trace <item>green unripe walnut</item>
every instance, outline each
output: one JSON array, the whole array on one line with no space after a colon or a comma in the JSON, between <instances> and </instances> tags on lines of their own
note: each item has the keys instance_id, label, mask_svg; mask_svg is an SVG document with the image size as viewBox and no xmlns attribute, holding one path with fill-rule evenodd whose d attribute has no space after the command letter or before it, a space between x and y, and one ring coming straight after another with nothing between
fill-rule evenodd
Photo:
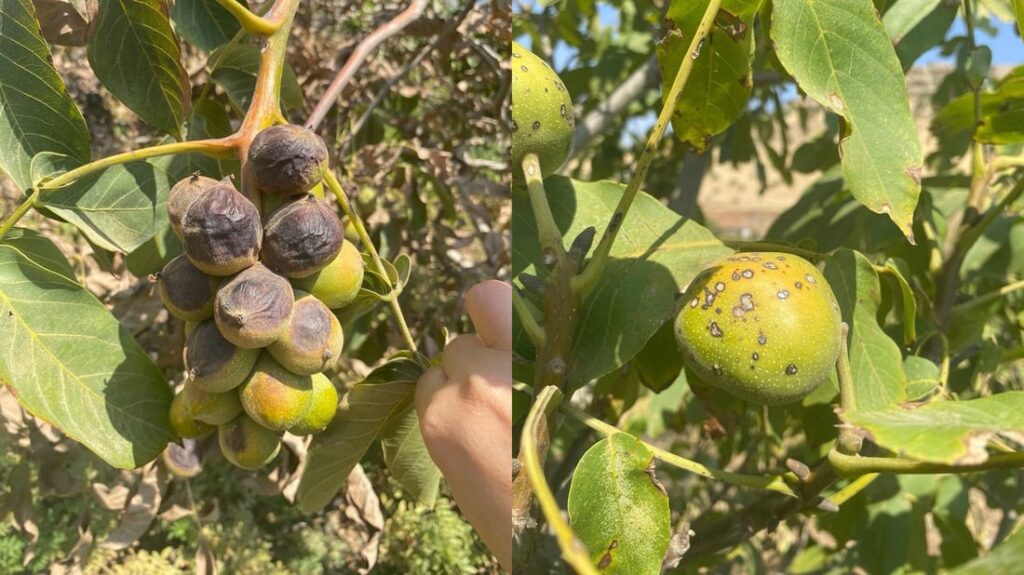
<instances>
[{"instance_id":1,"label":"green unripe walnut","mask_svg":"<svg viewBox=\"0 0 1024 575\"><path fill-rule=\"evenodd\" d=\"M283 367L294 373L302 375L310 375L321 372L340 356L344 342L341 325L330 309L312 295L296 290L292 313L287 327L281 337L266 349Z\"/></svg>"},{"instance_id":2,"label":"green unripe walnut","mask_svg":"<svg viewBox=\"0 0 1024 575\"><path fill-rule=\"evenodd\" d=\"M265 347L277 340L287 327L293 304L293 290L286 279L274 273L262 265L254 265L231 278L219 289L215 300L214 317L219 330L227 340L241 348L252 349Z\"/></svg>"},{"instance_id":3,"label":"green unripe walnut","mask_svg":"<svg viewBox=\"0 0 1024 575\"><path fill-rule=\"evenodd\" d=\"M753 252L728 256L701 273L688 288L675 326L677 339L685 363L704 380L742 399L756 404L775 405L793 402L803 398L825 380L834 369L840 346L841 315L835 297L824 277L810 262L788 253Z\"/></svg>"},{"instance_id":4,"label":"green unripe walnut","mask_svg":"<svg viewBox=\"0 0 1024 575\"><path fill-rule=\"evenodd\" d=\"M260 354L259 349L247 349L236 346L223 337L213 320L208 320L195 326L188 335L184 351L184 362L187 376L199 388L212 393L222 393L235 388L243 382L252 370Z\"/></svg>"},{"instance_id":5,"label":"green unripe walnut","mask_svg":"<svg viewBox=\"0 0 1024 575\"><path fill-rule=\"evenodd\" d=\"M169 192L167 207L170 226L179 239L183 239L182 230L182 221L188 209L196 199L203 195L206 191L218 184L217 180L197 174L193 174L175 184Z\"/></svg>"},{"instance_id":6,"label":"green unripe walnut","mask_svg":"<svg viewBox=\"0 0 1024 575\"><path fill-rule=\"evenodd\" d=\"M313 394L311 377L307 375L297 375L284 368L268 354L262 354L252 373L240 389L239 395L245 413L261 426L276 431L283 431L299 423L306 415L312 405Z\"/></svg>"},{"instance_id":7,"label":"green unripe walnut","mask_svg":"<svg viewBox=\"0 0 1024 575\"><path fill-rule=\"evenodd\" d=\"M329 378L322 374L316 374L312 376L313 394L312 404L308 412L299 423L287 430L294 435L307 435L323 431L333 419L337 411L339 399L338 392Z\"/></svg>"},{"instance_id":8,"label":"green unripe walnut","mask_svg":"<svg viewBox=\"0 0 1024 575\"><path fill-rule=\"evenodd\" d=\"M267 128L258 133L250 145L248 156L248 162L260 190L275 195L297 195L306 193L322 180L328 168L328 150L322 139L312 131L297 125L279 125Z\"/></svg>"},{"instance_id":9,"label":"green unripe walnut","mask_svg":"<svg viewBox=\"0 0 1024 575\"><path fill-rule=\"evenodd\" d=\"M244 469L255 470L267 464L275 458L280 449L280 438L278 434L262 427L244 414L232 421L218 427L218 433L219 445L223 454L227 460L236 466Z\"/></svg>"},{"instance_id":10,"label":"green unripe walnut","mask_svg":"<svg viewBox=\"0 0 1024 575\"><path fill-rule=\"evenodd\" d=\"M180 255L166 264L162 271L157 274L159 294L165 306L172 315L185 321L202 321L213 316L213 306L219 280L202 272L192 264L186 256Z\"/></svg>"},{"instance_id":11,"label":"green unripe walnut","mask_svg":"<svg viewBox=\"0 0 1024 575\"><path fill-rule=\"evenodd\" d=\"M523 177L522 166L525 156L530 153L537 154L541 168L541 178L554 173L570 155L574 131L574 114L571 98L564 84L555 71L544 61L518 43L512 42L512 146L513 178L519 182Z\"/></svg>"},{"instance_id":12,"label":"green unripe walnut","mask_svg":"<svg viewBox=\"0 0 1024 575\"><path fill-rule=\"evenodd\" d=\"M184 408L194 420L212 425L219 425L229 422L242 413L242 407L237 393L232 390L222 393L215 393L209 392L196 385L194 381L187 381L177 396L184 404Z\"/></svg>"},{"instance_id":13,"label":"green unripe walnut","mask_svg":"<svg viewBox=\"0 0 1024 575\"><path fill-rule=\"evenodd\" d=\"M344 241L338 254L326 267L311 276L293 279L292 283L296 288L309 293L314 296L330 309L339 309L354 300L361 287L364 275L364 264L360 253L350 241Z\"/></svg>"},{"instance_id":14,"label":"green unripe walnut","mask_svg":"<svg viewBox=\"0 0 1024 575\"><path fill-rule=\"evenodd\" d=\"M188 207L182 221L182 231L185 254L196 267L207 274L215 276L229 276L249 267L257 262L262 240L261 220L257 209L248 199L235 189L229 180L225 179L208 189Z\"/></svg>"}]
</instances>

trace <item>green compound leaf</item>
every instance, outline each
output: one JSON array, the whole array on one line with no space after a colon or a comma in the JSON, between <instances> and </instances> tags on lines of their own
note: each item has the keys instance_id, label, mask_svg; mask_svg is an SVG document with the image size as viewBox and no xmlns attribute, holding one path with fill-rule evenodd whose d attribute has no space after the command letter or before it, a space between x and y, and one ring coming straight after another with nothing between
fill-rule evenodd
<instances>
[{"instance_id":1,"label":"green compound leaf","mask_svg":"<svg viewBox=\"0 0 1024 575\"><path fill-rule=\"evenodd\" d=\"M671 535L669 500L663 488L654 475L652 453L637 439L627 433L617 433L597 442L584 454L574 472L568 499L568 511L572 528L589 551L593 562L601 573L646 575L659 572Z\"/></svg>"},{"instance_id":2,"label":"green compound leaf","mask_svg":"<svg viewBox=\"0 0 1024 575\"><path fill-rule=\"evenodd\" d=\"M881 299L880 281L870 261L860 253L845 248L837 251L826 263L824 273L839 303L843 319L849 326L848 345L854 388L853 398L856 409L881 409L906 399L906 377L899 348L895 342L889 338L879 325L876 317Z\"/></svg>"},{"instance_id":3,"label":"green compound leaf","mask_svg":"<svg viewBox=\"0 0 1024 575\"><path fill-rule=\"evenodd\" d=\"M50 51L42 37L33 6L28 0L0 0L0 170L7 172L19 188L27 191L33 183L30 168L33 157L42 152L59 153L72 159L77 166L90 160L90 135L81 112L67 93L64 82L50 62Z\"/></svg>"},{"instance_id":4,"label":"green compound leaf","mask_svg":"<svg viewBox=\"0 0 1024 575\"><path fill-rule=\"evenodd\" d=\"M214 0L175 0L170 11L170 16L175 25L176 31L185 39L208 52L228 42L242 28L234 16ZM244 5L244 0L232 0Z\"/></svg>"},{"instance_id":5,"label":"green compound leaf","mask_svg":"<svg viewBox=\"0 0 1024 575\"><path fill-rule=\"evenodd\" d=\"M432 507L437 499L441 474L428 453L420 430L418 416L411 403L406 409L390 418L381 432L381 444L385 463L391 473L400 483L420 504Z\"/></svg>"},{"instance_id":6,"label":"green compound leaf","mask_svg":"<svg viewBox=\"0 0 1024 575\"><path fill-rule=\"evenodd\" d=\"M157 158L115 165L82 178L69 185L40 196L39 204L50 209L75 226L94 244L108 250L129 253L153 238L157 232L167 226L166 206L169 189L172 184L168 171L174 160L172 155Z\"/></svg>"},{"instance_id":7,"label":"green compound leaf","mask_svg":"<svg viewBox=\"0 0 1024 575\"><path fill-rule=\"evenodd\" d=\"M672 116L673 131L680 140L689 144L699 153L705 150L711 137L724 131L746 110L752 87L751 59L753 52L753 20L762 0L724 0L719 16L722 26L714 26L700 48L689 77ZM694 57L687 50L706 9L708 0L699 1L673 2L666 16L677 26L658 44L657 55L661 71L663 94L667 94L684 59Z\"/></svg>"},{"instance_id":8,"label":"green compound leaf","mask_svg":"<svg viewBox=\"0 0 1024 575\"><path fill-rule=\"evenodd\" d=\"M89 448L110 465L121 468L136 468L154 459L173 437L167 417L172 395L163 374L100 301L74 280L73 272L59 250L49 240L32 231L17 228L0 241L0 378L27 410Z\"/></svg>"},{"instance_id":9,"label":"green compound leaf","mask_svg":"<svg viewBox=\"0 0 1024 575\"><path fill-rule=\"evenodd\" d=\"M675 298L708 264L732 252L697 222L683 218L652 197L640 192L622 224L622 229L611 251L611 257L600 279L583 306L578 322L571 355L576 361L569 374L569 381L575 386L618 369L640 352L651 337L675 312ZM584 229L593 226L599 239L611 219L625 186L613 181L583 182L555 176L544 181L555 220L568 245ZM527 272L537 276L537 269L544 269L537 240L538 234L529 201L524 191L514 190L513 195L513 233L516 238L512 250L513 275ZM520 328L514 331L516 352L526 358L533 357L532 346Z\"/></svg>"},{"instance_id":10,"label":"green compound leaf","mask_svg":"<svg viewBox=\"0 0 1024 575\"><path fill-rule=\"evenodd\" d=\"M913 243L912 221L919 194L923 152L910 111L904 75L892 44L870 0L777 0L774 4L771 32L779 59L805 92L823 106L844 118L846 126L840 148L844 179L853 196L874 212L887 214L909 240Z\"/></svg>"},{"instance_id":11,"label":"green compound leaf","mask_svg":"<svg viewBox=\"0 0 1024 575\"><path fill-rule=\"evenodd\" d=\"M1024 392L1012 391L982 398L962 401L940 401L924 405L914 404L893 405L883 409L858 409L842 414L843 420L858 427L876 443L900 456L917 460L952 465L965 465L981 463L989 457L986 449L987 441L1001 433L1024 433Z\"/></svg>"},{"instance_id":12,"label":"green compound leaf","mask_svg":"<svg viewBox=\"0 0 1024 575\"><path fill-rule=\"evenodd\" d=\"M182 63L180 49L169 20L166 1L161 0L120 0L100 2L93 35L88 48L88 59L96 75L109 91L146 122L167 133L177 137L181 135L181 126L187 114L190 100L190 85L188 75Z\"/></svg>"},{"instance_id":13,"label":"green compound leaf","mask_svg":"<svg viewBox=\"0 0 1024 575\"><path fill-rule=\"evenodd\" d=\"M411 359L401 356L391 360L368 375L365 380L352 386L342 400L335 418L326 430L316 435L311 443L306 467L298 489L298 500L300 508L309 514L326 506L345 485L349 474L384 428L408 411L412 404L415 385L422 372L422 367Z\"/></svg>"}]
</instances>

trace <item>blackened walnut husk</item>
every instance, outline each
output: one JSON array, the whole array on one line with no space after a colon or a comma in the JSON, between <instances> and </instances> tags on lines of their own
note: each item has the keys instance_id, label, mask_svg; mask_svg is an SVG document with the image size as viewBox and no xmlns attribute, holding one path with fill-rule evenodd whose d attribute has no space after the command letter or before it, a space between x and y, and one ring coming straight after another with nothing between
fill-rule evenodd
<instances>
[{"instance_id":1,"label":"blackened walnut husk","mask_svg":"<svg viewBox=\"0 0 1024 575\"><path fill-rule=\"evenodd\" d=\"M212 317L214 299L218 283L217 279L200 271L183 255L179 255L166 264L162 271L158 274L159 290L162 301L172 315L186 321L201 321Z\"/></svg>"},{"instance_id":2,"label":"blackened walnut husk","mask_svg":"<svg viewBox=\"0 0 1024 575\"><path fill-rule=\"evenodd\" d=\"M249 166L255 176L257 187L264 192L280 195L299 195L307 192L322 179L328 166L328 150L322 139L312 131L297 125L279 125L270 127L258 133L251 143L248 156Z\"/></svg>"},{"instance_id":3,"label":"blackened walnut husk","mask_svg":"<svg viewBox=\"0 0 1024 575\"><path fill-rule=\"evenodd\" d=\"M293 290L287 279L274 273L262 265L257 264L241 272L222 285L216 297L214 315L218 328L225 338L240 347L252 349L264 347L276 341L287 327L293 306Z\"/></svg>"},{"instance_id":4,"label":"blackened walnut husk","mask_svg":"<svg viewBox=\"0 0 1024 575\"><path fill-rule=\"evenodd\" d=\"M186 255L195 266L208 275L223 276L232 275L256 263L262 239L260 217L257 208L225 179L207 191L190 205L183 220L183 241Z\"/></svg>"},{"instance_id":5,"label":"blackened walnut husk","mask_svg":"<svg viewBox=\"0 0 1024 575\"><path fill-rule=\"evenodd\" d=\"M169 221L173 231L178 237L182 239L182 221L188 209L194 201L218 183L217 180L197 174L193 174L175 184L169 192L167 206Z\"/></svg>"},{"instance_id":6,"label":"blackened walnut husk","mask_svg":"<svg viewBox=\"0 0 1024 575\"><path fill-rule=\"evenodd\" d=\"M195 385L208 392L223 393L236 387L242 383L251 371L259 355L259 350L243 349L236 346L223 337L214 321L210 320L199 324L189 334L184 351L184 361L186 372Z\"/></svg>"},{"instance_id":7,"label":"blackened walnut husk","mask_svg":"<svg viewBox=\"0 0 1024 575\"><path fill-rule=\"evenodd\" d=\"M312 196L283 205L271 214L265 226L265 236L261 259L266 266L293 279L310 276L326 266L336 257L341 249L344 236L340 221L329 204Z\"/></svg>"}]
</instances>

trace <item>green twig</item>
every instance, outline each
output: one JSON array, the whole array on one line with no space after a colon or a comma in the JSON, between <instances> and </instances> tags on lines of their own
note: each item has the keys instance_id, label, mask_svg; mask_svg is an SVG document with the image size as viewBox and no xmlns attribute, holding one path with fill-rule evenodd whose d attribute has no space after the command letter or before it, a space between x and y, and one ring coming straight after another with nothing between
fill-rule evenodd
<instances>
[{"instance_id":1,"label":"green twig","mask_svg":"<svg viewBox=\"0 0 1024 575\"><path fill-rule=\"evenodd\" d=\"M579 540L561 514L561 510L544 476L537 447L537 437L545 432L540 426L560 404L563 396L558 387L548 386L541 391L526 418L522 432L520 453L525 472L541 509L554 532L565 559L578 573L586 575L598 575L585 547Z\"/></svg>"},{"instance_id":2,"label":"green twig","mask_svg":"<svg viewBox=\"0 0 1024 575\"><path fill-rule=\"evenodd\" d=\"M1024 289L1024 280L1018 280L1018 281L1008 284L996 290L980 295L969 301L954 306L952 310L954 315L960 315L972 312L993 302L1011 293Z\"/></svg>"},{"instance_id":3,"label":"green twig","mask_svg":"<svg viewBox=\"0 0 1024 575\"><path fill-rule=\"evenodd\" d=\"M268 36L274 33L281 26L281 22L274 22L261 17L253 13L236 0L215 0L225 9L238 21L245 30L253 34L264 36Z\"/></svg>"},{"instance_id":4,"label":"green twig","mask_svg":"<svg viewBox=\"0 0 1024 575\"><path fill-rule=\"evenodd\" d=\"M990 455L985 461L976 464L964 465L954 465L920 461L896 457L867 457L846 455L833 450L828 453L828 460L838 475L845 477L853 477L871 473L919 474L964 473L997 469L1014 469L1024 467L1024 452L1007 453Z\"/></svg>"},{"instance_id":5,"label":"green twig","mask_svg":"<svg viewBox=\"0 0 1024 575\"><path fill-rule=\"evenodd\" d=\"M527 303L517 289L512 289L512 305L525 331L533 343L535 347L539 348L544 345L544 330L537 321Z\"/></svg>"},{"instance_id":6,"label":"green twig","mask_svg":"<svg viewBox=\"0 0 1024 575\"><path fill-rule=\"evenodd\" d=\"M877 473L868 473L857 478L828 498L836 507L840 507L854 496L864 489L881 475Z\"/></svg>"},{"instance_id":7,"label":"green twig","mask_svg":"<svg viewBox=\"0 0 1024 575\"><path fill-rule=\"evenodd\" d=\"M352 224L364 248L370 255L376 269L385 282L389 290L395 289L384 265L359 215L352 208L345 193L333 172L327 171L325 181L330 189L337 199L341 208ZM388 302L393 312L403 338L411 351L417 351L417 347L408 327L397 298L391 298Z\"/></svg>"},{"instance_id":8,"label":"green twig","mask_svg":"<svg viewBox=\"0 0 1024 575\"><path fill-rule=\"evenodd\" d=\"M583 300L596 284L602 273L609 257L611 249L624 220L644 181L647 172L676 107L677 102L692 70L701 45L708 34L720 9L722 0L710 0L701 20L685 53L672 85L665 97L662 109L648 138L635 170L589 263L581 274L573 280L573 289Z\"/></svg>"},{"instance_id":9,"label":"green twig","mask_svg":"<svg viewBox=\"0 0 1024 575\"><path fill-rule=\"evenodd\" d=\"M524 157L522 167L529 194L531 207L534 213L535 220L538 230L538 238L542 249L560 253L564 251L563 239L555 221L549 204L541 175L541 168L539 159L535 153L529 153Z\"/></svg>"},{"instance_id":10,"label":"green twig","mask_svg":"<svg viewBox=\"0 0 1024 575\"><path fill-rule=\"evenodd\" d=\"M8 216L0 226L0 240L5 236L21 218L25 216L30 209L35 205L39 194L34 189L31 194L23 200L21 204Z\"/></svg>"}]
</instances>

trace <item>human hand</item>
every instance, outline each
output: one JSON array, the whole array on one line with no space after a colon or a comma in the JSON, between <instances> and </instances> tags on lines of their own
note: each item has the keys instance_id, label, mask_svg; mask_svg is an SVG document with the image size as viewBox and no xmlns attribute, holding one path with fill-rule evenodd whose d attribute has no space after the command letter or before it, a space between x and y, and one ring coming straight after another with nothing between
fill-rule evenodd
<instances>
[{"instance_id":1,"label":"human hand","mask_svg":"<svg viewBox=\"0 0 1024 575\"><path fill-rule=\"evenodd\" d=\"M430 369L419 379L415 398L422 434L431 457L445 476L457 504L506 571L511 572L512 526L511 522L512 468L511 286L500 281L490 280L476 284L465 296L466 307L478 334L459 335L446 346L441 366Z\"/></svg>"}]
</instances>

